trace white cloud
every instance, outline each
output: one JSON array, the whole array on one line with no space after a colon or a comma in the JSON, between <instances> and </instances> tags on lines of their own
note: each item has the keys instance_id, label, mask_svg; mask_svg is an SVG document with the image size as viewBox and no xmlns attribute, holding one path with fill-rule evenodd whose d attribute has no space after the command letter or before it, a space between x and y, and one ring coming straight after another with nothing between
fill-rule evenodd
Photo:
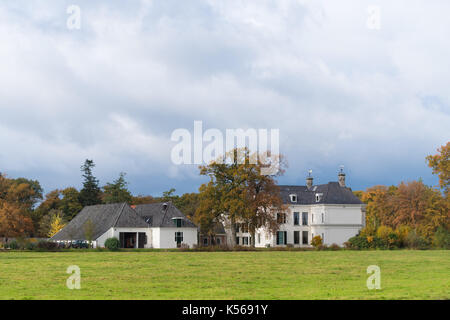
<instances>
[{"instance_id":1,"label":"white cloud","mask_svg":"<svg viewBox=\"0 0 450 320\"><path fill-rule=\"evenodd\" d=\"M294 183L311 167L325 180L343 162L352 173L351 179L360 187L375 183L395 183L406 177L412 179L422 176L426 182L432 180L423 158L448 140L450 123L450 98L447 87L450 82L449 45L447 39L450 22L446 16L450 9L449 2L378 1L381 11L381 29L377 31L366 28L368 2L360 1L224 1L128 1L126 7L119 1L81 1L82 25L80 32L66 29L66 4L42 0L19 7L13 0L0 3L0 133L0 166L2 171L33 172L39 177L53 173L61 181L78 182L78 166L86 157L94 159L106 180L122 171L148 178L153 184L170 179L183 190L195 190L195 168L175 167L170 163L170 133L181 126L192 130L193 120L203 120L205 127L229 128L248 127L281 129L281 149L288 157L290 167L286 181Z\"/></svg>"}]
</instances>

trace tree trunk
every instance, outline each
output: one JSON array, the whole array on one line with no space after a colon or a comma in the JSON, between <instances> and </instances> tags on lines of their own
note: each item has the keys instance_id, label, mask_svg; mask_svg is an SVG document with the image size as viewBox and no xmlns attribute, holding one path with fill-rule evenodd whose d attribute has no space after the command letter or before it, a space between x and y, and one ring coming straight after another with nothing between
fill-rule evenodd
<instances>
[{"instance_id":1,"label":"tree trunk","mask_svg":"<svg viewBox=\"0 0 450 320\"><path fill-rule=\"evenodd\" d=\"M235 220L233 217L231 220L230 218L231 228L231 243L230 243L232 247L235 247L236 245L236 229Z\"/></svg>"},{"instance_id":2,"label":"tree trunk","mask_svg":"<svg viewBox=\"0 0 450 320\"><path fill-rule=\"evenodd\" d=\"M255 232L253 229L250 233L251 237L251 247L255 248L255 241L256 243L255 238Z\"/></svg>"}]
</instances>

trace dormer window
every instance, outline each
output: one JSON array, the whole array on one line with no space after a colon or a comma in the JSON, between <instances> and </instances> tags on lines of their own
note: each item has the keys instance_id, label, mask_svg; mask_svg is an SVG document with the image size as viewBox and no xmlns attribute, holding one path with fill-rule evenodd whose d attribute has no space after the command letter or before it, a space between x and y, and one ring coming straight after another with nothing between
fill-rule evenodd
<instances>
[{"instance_id":1,"label":"dormer window","mask_svg":"<svg viewBox=\"0 0 450 320\"><path fill-rule=\"evenodd\" d=\"M321 193L316 193L315 198L316 202L320 202L322 199L323 194Z\"/></svg>"},{"instance_id":2,"label":"dormer window","mask_svg":"<svg viewBox=\"0 0 450 320\"><path fill-rule=\"evenodd\" d=\"M291 194L290 197L290 201L294 203L298 202L297 201L297 195L295 194Z\"/></svg>"},{"instance_id":3,"label":"dormer window","mask_svg":"<svg viewBox=\"0 0 450 320\"><path fill-rule=\"evenodd\" d=\"M173 221L175 226L178 228L180 228L184 226L185 224L185 222L183 218L172 218Z\"/></svg>"}]
</instances>

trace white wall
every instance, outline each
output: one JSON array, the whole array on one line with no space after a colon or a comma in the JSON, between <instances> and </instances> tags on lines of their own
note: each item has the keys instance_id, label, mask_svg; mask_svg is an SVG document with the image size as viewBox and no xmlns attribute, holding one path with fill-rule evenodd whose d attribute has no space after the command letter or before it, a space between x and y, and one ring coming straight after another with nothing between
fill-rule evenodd
<instances>
[{"instance_id":1,"label":"white wall","mask_svg":"<svg viewBox=\"0 0 450 320\"><path fill-rule=\"evenodd\" d=\"M183 232L183 244L187 244L191 248L195 245L197 245L198 239L197 228L180 228L172 227L168 228L159 228L159 246L153 246L156 248L177 248L177 244L175 241L175 232Z\"/></svg>"}]
</instances>

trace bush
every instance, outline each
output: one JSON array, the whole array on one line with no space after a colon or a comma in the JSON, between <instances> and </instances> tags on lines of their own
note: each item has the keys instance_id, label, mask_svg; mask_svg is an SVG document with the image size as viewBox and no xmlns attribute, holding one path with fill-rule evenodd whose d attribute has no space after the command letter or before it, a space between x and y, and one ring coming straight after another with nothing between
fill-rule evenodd
<instances>
[{"instance_id":1,"label":"bush","mask_svg":"<svg viewBox=\"0 0 450 320\"><path fill-rule=\"evenodd\" d=\"M120 242L117 238L113 237L114 238L108 238L105 242L105 247L109 250L113 251L117 251L120 247Z\"/></svg>"},{"instance_id":2,"label":"bush","mask_svg":"<svg viewBox=\"0 0 450 320\"><path fill-rule=\"evenodd\" d=\"M335 243L331 244L331 246L330 244L329 249L333 251L340 250L341 248L340 246Z\"/></svg>"},{"instance_id":3,"label":"bush","mask_svg":"<svg viewBox=\"0 0 450 320\"><path fill-rule=\"evenodd\" d=\"M367 237L359 235L358 235L349 239L346 243L346 247L350 248L351 249L358 249L358 250L370 248L375 238L376 237Z\"/></svg>"},{"instance_id":4,"label":"bush","mask_svg":"<svg viewBox=\"0 0 450 320\"><path fill-rule=\"evenodd\" d=\"M419 236L415 230L410 231L407 238L407 244L409 248L418 249L425 249L429 247L429 243L423 238L420 235Z\"/></svg>"},{"instance_id":5,"label":"bush","mask_svg":"<svg viewBox=\"0 0 450 320\"><path fill-rule=\"evenodd\" d=\"M37 249L42 250L54 250L58 249L58 244L54 242L51 241L41 240L37 243L36 247Z\"/></svg>"},{"instance_id":6,"label":"bush","mask_svg":"<svg viewBox=\"0 0 450 320\"><path fill-rule=\"evenodd\" d=\"M437 248L450 249L450 232L444 228L443 227L439 227L435 233L433 239L433 245Z\"/></svg>"},{"instance_id":7,"label":"bush","mask_svg":"<svg viewBox=\"0 0 450 320\"><path fill-rule=\"evenodd\" d=\"M37 246L36 243L32 242L28 242L25 246L25 249L28 250L34 250L36 247Z\"/></svg>"},{"instance_id":8,"label":"bush","mask_svg":"<svg viewBox=\"0 0 450 320\"><path fill-rule=\"evenodd\" d=\"M7 245L8 248L14 250L18 250L19 248L19 243L15 240L14 240L9 243Z\"/></svg>"},{"instance_id":9,"label":"bush","mask_svg":"<svg viewBox=\"0 0 450 320\"><path fill-rule=\"evenodd\" d=\"M314 237L313 237L311 241L311 245L315 248L317 248L323 244L323 242L322 238L318 235Z\"/></svg>"}]
</instances>

